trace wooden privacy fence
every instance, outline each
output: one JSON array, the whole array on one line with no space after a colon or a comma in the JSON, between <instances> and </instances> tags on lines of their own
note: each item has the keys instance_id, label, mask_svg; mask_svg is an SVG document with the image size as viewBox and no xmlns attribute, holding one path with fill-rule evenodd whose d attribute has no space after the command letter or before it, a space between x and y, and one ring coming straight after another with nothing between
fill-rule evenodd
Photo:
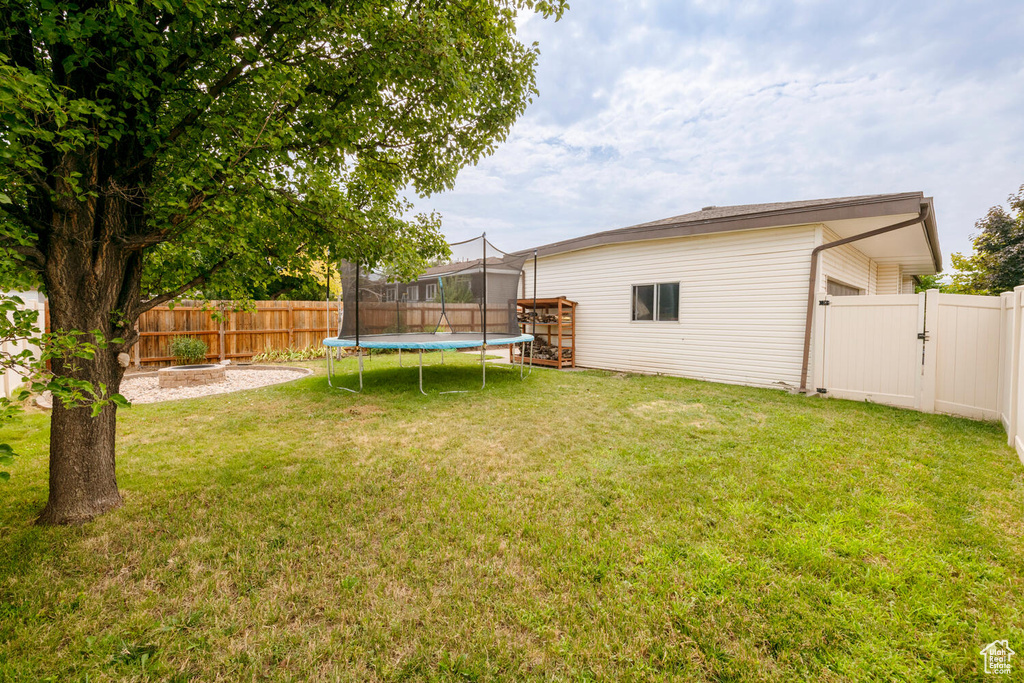
<instances>
[{"instance_id":1,"label":"wooden privacy fence","mask_svg":"<svg viewBox=\"0 0 1024 683\"><path fill-rule=\"evenodd\" d=\"M259 353L271 350L299 349L319 345L330 329L331 334L337 334L340 307L336 302L314 301L257 301L254 311L232 311L228 302L201 302L185 301L173 307L158 306L143 314L138 323L140 338L132 350L132 360L137 365L169 365L173 359L170 350L171 340L177 336L197 337L207 343L207 360L214 361L247 359Z\"/></svg>"},{"instance_id":2,"label":"wooden privacy fence","mask_svg":"<svg viewBox=\"0 0 1024 683\"><path fill-rule=\"evenodd\" d=\"M944 294L935 290L911 295L863 296L818 296L814 327L813 388L819 393L839 398L870 401L928 412L946 413L976 419L999 420L1008 433L1008 439L1024 463L1024 401L1020 390L1024 380L1024 286L998 297Z\"/></svg>"}]
</instances>

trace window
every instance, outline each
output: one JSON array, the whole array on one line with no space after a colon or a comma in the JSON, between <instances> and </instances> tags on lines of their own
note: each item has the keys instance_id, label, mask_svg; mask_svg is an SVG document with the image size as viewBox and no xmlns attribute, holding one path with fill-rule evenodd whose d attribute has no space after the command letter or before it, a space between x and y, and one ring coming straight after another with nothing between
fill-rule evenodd
<instances>
[{"instance_id":1,"label":"window","mask_svg":"<svg viewBox=\"0 0 1024 683\"><path fill-rule=\"evenodd\" d=\"M385 296L384 301L391 302L396 300L397 287L388 287L385 291Z\"/></svg>"},{"instance_id":2,"label":"window","mask_svg":"<svg viewBox=\"0 0 1024 683\"><path fill-rule=\"evenodd\" d=\"M835 296L857 296L861 294L861 290L859 289L828 278L827 281L827 294Z\"/></svg>"},{"instance_id":3,"label":"window","mask_svg":"<svg viewBox=\"0 0 1024 683\"><path fill-rule=\"evenodd\" d=\"M405 293L407 300L411 302L415 302L419 300L419 289L418 285L416 286L408 286Z\"/></svg>"},{"instance_id":4,"label":"window","mask_svg":"<svg viewBox=\"0 0 1024 683\"><path fill-rule=\"evenodd\" d=\"M659 284L634 285L632 289L632 321L678 321L679 299L679 283L657 283Z\"/></svg>"},{"instance_id":5,"label":"window","mask_svg":"<svg viewBox=\"0 0 1024 683\"><path fill-rule=\"evenodd\" d=\"M436 291L437 287L436 284L426 284L425 287L425 301L433 301L436 297Z\"/></svg>"}]
</instances>

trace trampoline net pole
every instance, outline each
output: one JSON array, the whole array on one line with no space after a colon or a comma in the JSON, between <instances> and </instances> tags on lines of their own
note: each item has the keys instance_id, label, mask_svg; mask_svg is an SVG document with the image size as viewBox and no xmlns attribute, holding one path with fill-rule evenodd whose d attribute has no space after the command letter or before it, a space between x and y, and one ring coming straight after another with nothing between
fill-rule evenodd
<instances>
[{"instance_id":1,"label":"trampoline net pole","mask_svg":"<svg viewBox=\"0 0 1024 683\"><path fill-rule=\"evenodd\" d=\"M442 321L448 324L448 330L453 330L453 328L447 314L446 299L446 295L444 285L444 276L438 276L438 287L440 295L441 313L434 331L436 333L441 330Z\"/></svg>"},{"instance_id":2,"label":"trampoline net pole","mask_svg":"<svg viewBox=\"0 0 1024 683\"><path fill-rule=\"evenodd\" d=\"M532 323L532 330L531 334L535 339L537 331L537 314L536 310L537 298L537 250L535 250L533 256L533 300ZM531 339L530 348L530 358L531 372L532 368L534 349L534 343Z\"/></svg>"},{"instance_id":3,"label":"trampoline net pole","mask_svg":"<svg viewBox=\"0 0 1024 683\"><path fill-rule=\"evenodd\" d=\"M356 347L359 348L360 325L359 314L360 282L360 265L359 261L356 261L355 268L355 301L354 305L355 321L355 339Z\"/></svg>"},{"instance_id":4,"label":"trampoline net pole","mask_svg":"<svg viewBox=\"0 0 1024 683\"><path fill-rule=\"evenodd\" d=\"M486 350L487 336L487 310L488 306L487 287L487 248L486 231L482 235L482 273L483 281L482 285L483 295L483 310L482 314L483 330L483 345Z\"/></svg>"},{"instance_id":5,"label":"trampoline net pole","mask_svg":"<svg viewBox=\"0 0 1024 683\"><path fill-rule=\"evenodd\" d=\"M327 330L327 337L330 337L330 319L331 315L330 306L330 249L328 246L327 253L327 257L325 261L325 274L326 288L325 303L327 311L327 320L326 324ZM339 338L340 336L340 323L339 325Z\"/></svg>"}]
</instances>

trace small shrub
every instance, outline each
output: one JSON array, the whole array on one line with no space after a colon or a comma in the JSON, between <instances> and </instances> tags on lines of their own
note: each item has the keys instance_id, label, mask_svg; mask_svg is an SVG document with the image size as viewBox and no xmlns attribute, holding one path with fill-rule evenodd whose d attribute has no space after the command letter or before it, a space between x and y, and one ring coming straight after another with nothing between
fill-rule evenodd
<instances>
[{"instance_id":1,"label":"small shrub","mask_svg":"<svg viewBox=\"0 0 1024 683\"><path fill-rule=\"evenodd\" d=\"M204 363L208 348L206 343L196 337L178 336L171 339L170 350L175 359L176 364L181 365L186 365Z\"/></svg>"},{"instance_id":2,"label":"small shrub","mask_svg":"<svg viewBox=\"0 0 1024 683\"><path fill-rule=\"evenodd\" d=\"M252 362L256 363L271 362L283 362L313 360L326 357L327 348L319 345L315 345L300 349L268 350L252 356Z\"/></svg>"}]
</instances>

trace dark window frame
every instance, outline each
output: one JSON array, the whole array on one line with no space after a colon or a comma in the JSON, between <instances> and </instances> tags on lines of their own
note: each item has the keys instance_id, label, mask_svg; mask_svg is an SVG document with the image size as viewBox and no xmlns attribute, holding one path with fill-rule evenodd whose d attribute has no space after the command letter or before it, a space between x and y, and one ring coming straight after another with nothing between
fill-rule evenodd
<instances>
[{"instance_id":1,"label":"dark window frame","mask_svg":"<svg viewBox=\"0 0 1024 683\"><path fill-rule=\"evenodd\" d=\"M631 322L651 323L664 322L679 323L679 317L681 284L678 280L667 282L649 282L631 285L630 310ZM637 292L638 288L652 288L652 304L649 318L638 318L636 306L637 300ZM663 318L660 304L662 288L675 286L675 315Z\"/></svg>"}]
</instances>

